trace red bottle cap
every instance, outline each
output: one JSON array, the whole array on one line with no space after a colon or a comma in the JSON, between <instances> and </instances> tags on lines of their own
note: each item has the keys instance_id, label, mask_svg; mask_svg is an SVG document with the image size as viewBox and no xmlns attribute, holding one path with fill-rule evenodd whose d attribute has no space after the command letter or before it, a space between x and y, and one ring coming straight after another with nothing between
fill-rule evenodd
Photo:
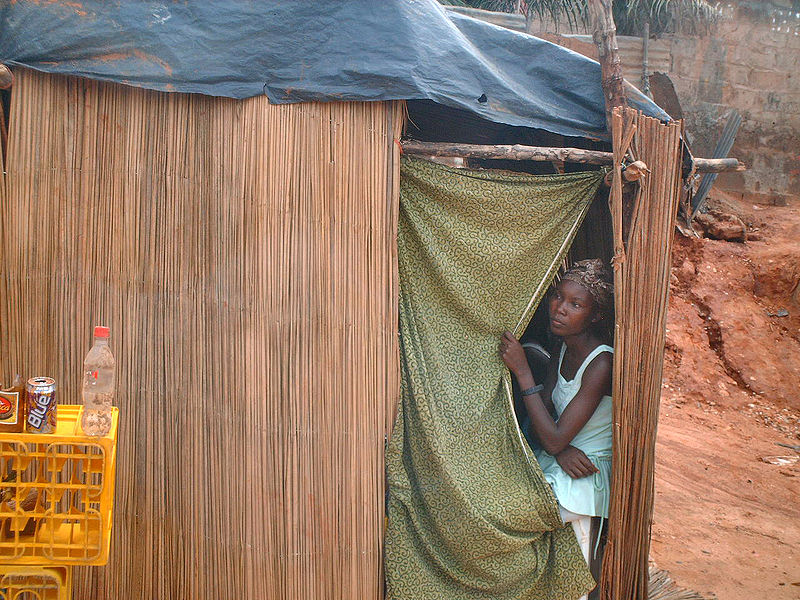
<instances>
[{"instance_id":1,"label":"red bottle cap","mask_svg":"<svg viewBox=\"0 0 800 600\"><path fill-rule=\"evenodd\" d=\"M110 328L103 326L96 326L94 329L94 337L105 338L110 338Z\"/></svg>"}]
</instances>

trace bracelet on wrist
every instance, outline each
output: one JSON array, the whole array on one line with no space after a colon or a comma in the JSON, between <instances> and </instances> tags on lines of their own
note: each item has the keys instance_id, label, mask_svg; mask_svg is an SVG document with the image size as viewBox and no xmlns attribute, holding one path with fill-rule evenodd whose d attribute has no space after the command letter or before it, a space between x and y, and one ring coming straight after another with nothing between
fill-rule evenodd
<instances>
[{"instance_id":1,"label":"bracelet on wrist","mask_svg":"<svg viewBox=\"0 0 800 600\"><path fill-rule=\"evenodd\" d=\"M535 393L541 392L544 388L544 384L540 384L535 386L522 390L521 395L524 396L529 396Z\"/></svg>"}]
</instances>

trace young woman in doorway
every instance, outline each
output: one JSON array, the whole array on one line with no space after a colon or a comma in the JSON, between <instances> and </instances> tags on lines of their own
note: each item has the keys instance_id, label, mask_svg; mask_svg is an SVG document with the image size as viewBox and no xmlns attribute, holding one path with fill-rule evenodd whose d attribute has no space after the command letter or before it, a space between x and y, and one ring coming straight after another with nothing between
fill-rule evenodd
<instances>
[{"instance_id":1,"label":"young woman in doorway","mask_svg":"<svg viewBox=\"0 0 800 600\"><path fill-rule=\"evenodd\" d=\"M541 446L536 454L545 476L556 496L563 521L571 523L586 560L590 562L590 534L592 517L607 518L610 489L612 429L611 389L613 360L607 332L613 313L613 285L610 271L597 259L578 262L564 274L549 301L550 330L562 339L560 350L552 355L545 381L539 384L534 380L523 347L510 332L505 331L499 346L500 356L517 380L533 431Z\"/></svg>"}]
</instances>

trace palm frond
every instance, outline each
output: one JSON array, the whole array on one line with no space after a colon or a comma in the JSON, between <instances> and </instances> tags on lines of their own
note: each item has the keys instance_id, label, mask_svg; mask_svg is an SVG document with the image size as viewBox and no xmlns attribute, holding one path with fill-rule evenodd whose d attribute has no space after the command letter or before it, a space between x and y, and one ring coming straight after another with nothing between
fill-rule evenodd
<instances>
[{"instance_id":1,"label":"palm frond","mask_svg":"<svg viewBox=\"0 0 800 600\"><path fill-rule=\"evenodd\" d=\"M613 0L613 14L618 34L639 36L643 33L645 23L649 23L651 36L669 33L680 33L690 35L698 35L707 33L720 17L721 11L717 5L712 5L706 0ZM564 21L573 32L588 26L588 16L586 0L527 0L529 12L542 20L549 20L558 25Z\"/></svg>"},{"instance_id":2,"label":"palm frond","mask_svg":"<svg viewBox=\"0 0 800 600\"><path fill-rule=\"evenodd\" d=\"M613 15L619 35L641 36L644 29L644 24L649 23L651 36L669 33L680 33L690 35L700 35L709 32L710 28L718 21L721 11L718 5L712 5L706 0L613 0ZM440 4L476 8L500 12L514 13L521 9L544 21L550 21L558 26L565 21L571 31L578 31L587 27L588 23L587 0L490 0L439 0Z\"/></svg>"},{"instance_id":3,"label":"palm frond","mask_svg":"<svg viewBox=\"0 0 800 600\"><path fill-rule=\"evenodd\" d=\"M614 18L617 25L617 30L620 35L641 35L645 24L649 22L651 35L657 35L667 33L681 33L691 35L707 33L712 26L718 21L720 14L720 9L705 0L618 0L613 3Z\"/></svg>"},{"instance_id":4,"label":"palm frond","mask_svg":"<svg viewBox=\"0 0 800 600\"><path fill-rule=\"evenodd\" d=\"M518 3L517 0L439 0L440 4L454 6L474 8L498 12L512 13L517 12Z\"/></svg>"}]
</instances>

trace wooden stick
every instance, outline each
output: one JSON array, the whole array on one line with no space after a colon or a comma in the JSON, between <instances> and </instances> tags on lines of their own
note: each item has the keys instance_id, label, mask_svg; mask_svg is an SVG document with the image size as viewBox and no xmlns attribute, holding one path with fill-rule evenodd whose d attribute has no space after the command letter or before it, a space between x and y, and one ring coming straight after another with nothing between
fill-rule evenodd
<instances>
[{"instance_id":1,"label":"wooden stick","mask_svg":"<svg viewBox=\"0 0 800 600\"><path fill-rule=\"evenodd\" d=\"M470 158L525 160L546 162L553 161L560 161L601 165L613 163L613 153L573 148L547 147L537 147L521 145L492 145L458 144L435 142L422 142L410 140L402 142L403 152L407 154L435 156L440 157L444 156Z\"/></svg>"},{"instance_id":2,"label":"wooden stick","mask_svg":"<svg viewBox=\"0 0 800 600\"><path fill-rule=\"evenodd\" d=\"M747 166L736 158L724 158L720 159L708 158L695 158L693 160L693 164L695 168L695 172L712 173L716 173L736 171L745 171Z\"/></svg>"},{"instance_id":3,"label":"wooden stick","mask_svg":"<svg viewBox=\"0 0 800 600\"><path fill-rule=\"evenodd\" d=\"M612 165L614 153L574 148L548 147L540 147L520 145L493 145L461 144L442 142L424 142L412 140L402 141L403 152L407 154L440 157L452 157L494 159L525 160L545 162L556 161L601 165ZM714 159L694 158L695 172L724 172L745 170L746 166L736 158Z\"/></svg>"},{"instance_id":4,"label":"wooden stick","mask_svg":"<svg viewBox=\"0 0 800 600\"><path fill-rule=\"evenodd\" d=\"M649 21L646 21L643 26L644 30L642 36L643 43L642 50L643 55L642 66L642 74L641 78L642 84L642 92L652 99L652 95L650 90L648 57L649 51Z\"/></svg>"}]
</instances>

